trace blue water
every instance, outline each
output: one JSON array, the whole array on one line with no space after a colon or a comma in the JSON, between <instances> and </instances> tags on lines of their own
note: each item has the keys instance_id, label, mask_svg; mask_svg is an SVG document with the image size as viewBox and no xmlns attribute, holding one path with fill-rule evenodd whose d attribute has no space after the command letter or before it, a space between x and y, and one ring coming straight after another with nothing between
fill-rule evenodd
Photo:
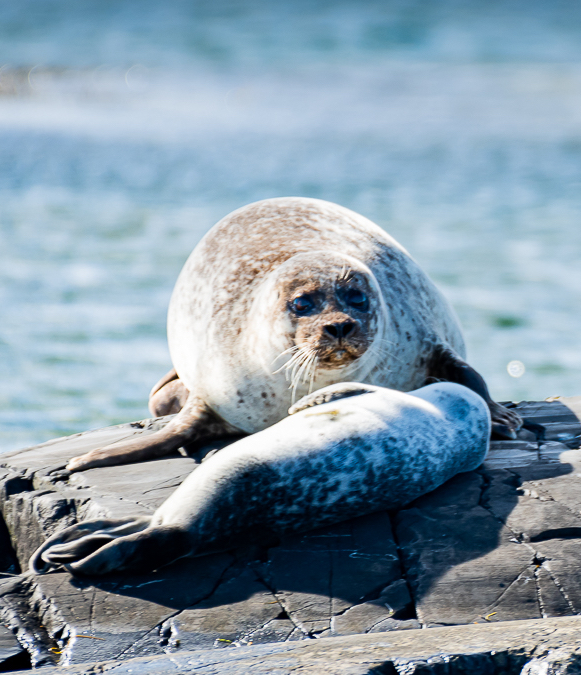
<instances>
[{"instance_id":1,"label":"blue water","mask_svg":"<svg viewBox=\"0 0 581 675\"><path fill-rule=\"evenodd\" d=\"M333 200L374 219L404 244L453 302L465 329L471 363L482 372L498 400L581 394L581 5L571 2L432 1L179 2L175 0L19 0L0 7L0 450L22 447L60 435L145 417L148 389L170 366L165 337L165 315L171 290L183 262L203 233L228 211L256 199L293 194ZM510 377L506 365L516 359L525 365L523 377Z\"/></svg>"}]
</instances>

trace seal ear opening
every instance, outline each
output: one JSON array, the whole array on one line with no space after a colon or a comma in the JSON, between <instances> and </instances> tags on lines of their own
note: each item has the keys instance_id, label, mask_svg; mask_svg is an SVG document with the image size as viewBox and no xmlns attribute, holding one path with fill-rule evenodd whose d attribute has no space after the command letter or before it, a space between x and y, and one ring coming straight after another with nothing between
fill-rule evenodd
<instances>
[{"instance_id":1,"label":"seal ear opening","mask_svg":"<svg viewBox=\"0 0 581 675\"><path fill-rule=\"evenodd\" d=\"M45 541L35 552L30 559L29 568L32 573L41 574L46 572L52 567L78 560L83 558L112 540L147 528L152 520L149 516L139 518L115 519L106 519L83 522L69 527L55 534Z\"/></svg>"}]
</instances>

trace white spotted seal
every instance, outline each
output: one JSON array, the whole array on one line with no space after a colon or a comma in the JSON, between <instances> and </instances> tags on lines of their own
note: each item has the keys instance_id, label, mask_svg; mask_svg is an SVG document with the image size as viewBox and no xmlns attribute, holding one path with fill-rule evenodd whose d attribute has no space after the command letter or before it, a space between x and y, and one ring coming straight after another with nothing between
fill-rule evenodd
<instances>
[{"instance_id":1,"label":"white spotted seal","mask_svg":"<svg viewBox=\"0 0 581 675\"><path fill-rule=\"evenodd\" d=\"M179 277L171 299L168 318L168 340L174 368L152 391L151 407L154 414L180 413L160 432L100 448L72 459L66 468L72 471L160 456L183 446L230 434L255 433L281 420L296 398L331 384L351 380L410 392L430 381L447 380L462 383L482 395L490 407L495 433L514 439L522 421L515 413L492 401L482 377L465 363L465 346L456 315L436 287L402 246L371 221L341 206L320 200L294 197L263 200L236 210L215 225L192 252Z\"/></svg>"},{"instance_id":2,"label":"white spotted seal","mask_svg":"<svg viewBox=\"0 0 581 675\"><path fill-rule=\"evenodd\" d=\"M234 548L242 543L265 541L290 531L306 530L388 508L398 508L442 484L457 473L477 469L488 451L491 419L487 405L479 395L460 385L446 382L429 385L410 394L356 383L333 385L301 400L293 409L294 414L260 432L233 443L198 466L151 517L84 521L50 537L31 557L30 569L39 574L53 565L64 564L74 574L96 575L125 570L151 571L180 558Z\"/></svg>"}]
</instances>

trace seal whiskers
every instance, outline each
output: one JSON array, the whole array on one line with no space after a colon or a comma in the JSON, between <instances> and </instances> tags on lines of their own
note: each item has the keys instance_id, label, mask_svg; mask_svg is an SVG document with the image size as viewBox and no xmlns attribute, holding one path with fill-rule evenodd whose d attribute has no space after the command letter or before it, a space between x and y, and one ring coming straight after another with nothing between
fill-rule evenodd
<instances>
[{"instance_id":1,"label":"seal whiskers","mask_svg":"<svg viewBox=\"0 0 581 675\"><path fill-rule=\"evenodd\" d=\"M309 378L309 386L308 391L309 395L312 392L314 384L314 380L316 373L318 360L318 356L316 350L314 350L308 363L308 367L303 380L304 384Z\"/></svg>"},{"instance_id":2,"label":"seal whiskers","mask_svg":"<svg viewBox=\"0 0 581 675\"><path fill-rule=\"evenodd\" d=\"M311 364L316 360L317 356L316 350L306 347L302 347L303 350L306 355L297 371L293 370L293 374L291 382L292 394L292 402L294 403L296 399L296 391L301 382L302 377L302 383L305 384L309 374Z\"/></svg>"},{"instance_id":3,"label":"seal whiskers","mask_svg":"<svg viewBox=\"0 0 581 675\"><path fill-rule=\"evenodd\" d=\"M282 352L273 360L271 365L275 365L276 362L284 355L298 351L300 349L297 345L293 345ZM290 362L286 362L281 366L277 369L273 371L273 374L277 374L288 366ZM291 359L292 361L292 356Z\"/></svg>"},{"instance_id":4,"label":"seal whiskers","mask_svg":"<svg viewBox=\"0 0 581 675\"><path fill-rule=\"evenodd\" d=\"M304 347L299 347L298 351L289 362L285 371L285 375L287 379L291 383L290 387L292 388L294 384L296 377L297 372L299 371L303 363L308 359L309 355L309 351Z\"/></svg>"},{"instance_id":5,"label":"seal whiskers","mask_svg":"<svg viewBox=\"0 0 581 675\"><path fill-rule=\"evenodd\" d=\"M296 390L300 383L300 378L305 366L309 361L311 357L311 351L308 347L300 346L296 352L286 365L285 370L285 377L288 383L290 381L289 388L292 392L292 399L294 400L296 394Z\"/></svg>"},{"instance_id":6,"label":"seal whiskers","mask_svg":"<svg viewBox=\"0 0 581 675\"><path fill-rule=\"evenodd\" d=\"M396 355L389 347L385 347L384 344L395 344L391 341L385 340L381 338L377 338L372 344L364 356L366 358L381 360L393 359L401 364L404 363L401 358ZM389 371L389 366L385 366Z\"/></svg>"}]
</instances>

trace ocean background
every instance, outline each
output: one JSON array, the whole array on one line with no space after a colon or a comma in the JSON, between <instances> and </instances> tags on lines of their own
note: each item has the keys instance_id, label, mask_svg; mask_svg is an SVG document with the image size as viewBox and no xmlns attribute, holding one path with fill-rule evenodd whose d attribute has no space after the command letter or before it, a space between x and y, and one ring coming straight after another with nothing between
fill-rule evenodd
<instances>
[{"instance_id":1,"label":"ocean background","mask_svg":"<svg viewBox=\"0 0 581 675\"><path fill-rule=\"evenodd\" d=\"M0 10L0 452L38 443L57 436L146 417L148 389L170 368L164 322L171 289L188 254L213 223L233 209L261 198L299 194L338 202L374 220L401 242L437 283L455 307L465 330L470 363L483 374L497 400L517 400L581 394L581 4L566 0L287 0L189 0L6 0ZM523 367L509 374L507 364L519 360Z\"/></svg>"}]
</instances>

